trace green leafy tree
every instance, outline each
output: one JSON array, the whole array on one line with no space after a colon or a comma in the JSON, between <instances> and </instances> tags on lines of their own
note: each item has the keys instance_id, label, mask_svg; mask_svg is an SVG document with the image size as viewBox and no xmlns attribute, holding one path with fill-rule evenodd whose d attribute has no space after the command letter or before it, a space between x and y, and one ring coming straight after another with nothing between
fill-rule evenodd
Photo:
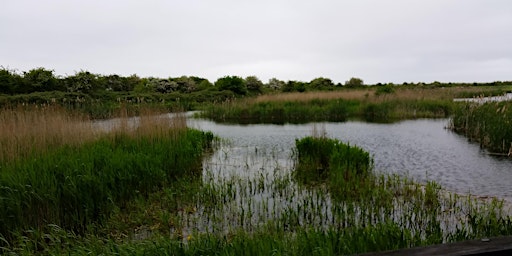
<instances>
[{"instance_id":1,"label":"green leafy tree","mask_svg":"<svg viewBox=\"0 0 512 256\"><path fill-rule=\"evenodd\" d=\"M210 82L206 79L203 80L198 83L198 90L206 90L214 88L212 83Z\"/></svg>"},{"instance_id":2,"label":"green leafy tree","mask_svg":"<svg viewBox=\"0 0 512 256\"><path fill-rule=\"evenodd\" d=\"M104 88L111 91L129 91L133 90L134 86L138 83L140 79L135 75L133 75L129 77L122 77L118 75L114 74L113 75L103 76L98 77L98 82L100 83L100 87Z\"/></svg>"},{"instance_id":3,"label":"green leafy tree","mask_svg":"<svg viewBox=\"0 0 512 256\"><path fill-rule=\"evenodd\" d=\"M138 85L142 83L142 79L138 76L135 74L125 78L124 81L123 88L122 86L123 91L132 91Z\"/></svg>"},{"instance_id":4,"label":"green leafy tree","mask_svg":"<svg viewBox=\"0 0 512 256\"><path fill-rule=\"evenodd\" d=\"M150 78L143 78L134 86L133 91L133 92L138 93L151 93L156 92L156 89L150 81Z\"/></svg>"},{"instance_id":5,"label":"green leafy tree","mask_svg":"<svg viewBox=\"0 0 512 256\"><path fill-rule=\"evenodd\" d=\"M66 82L68 91L74 92L78 92L89 93L97 91L101 89L106 89L102 85L98 80L98 76L87 71L80 71L74 75L66 78Z\"/></svg>"},{"instance_id":6,"label":"green leafy tree","mask_svg":"<svg viewBox=\"0 0 512 256\"><path fill-rule=\"evenodd\" d=\"M174 78L173 81L177 83L178 87L178 89L180 92L187 93L193 92L198 90L198 87L195 80L190 77L184 76L182 76L178 78Z\"/></svg>"},{"instance_id":7,"label":"green leafy tree","mask_svg":"<svg viewBox=\"0 0 512 256\"><path fill-rule=\"evenodd\" d=\"M42 68L36 68L24 73L23 78L24 85L20 89L20 93L28 93L37 92L58 90L58 82L53 73L53 70L49 70Z\"/></svg>"},{"instance_id":8,"label":"green leafy tree","mask_svg":"<svg viewBox=\"0 0 512 256\"><path fill-rule=\"evenodd\" d=\"M15 88L20 84L21 84L22 79L20 75L16 74L15 72L2 67L0 70L0 93L7 94L12 94L15 92Z\"/></svg>"},{"instance_id":9,"label":"green leafy tree","mask_svg":"<svg viewBox=\"0 0 512 256\"><path fill-rule=\"evenodd\" d=\"M262 92L263 83L260 79L255 76L249 76L245 78L246 85L249 92L258 94Z\"/></svg>"},{"instance_id":10,"label":"green leafy tree","mask_svg":"<svg viewBox=\"0 0 512 256\"><path fill-rule=\"evenodd\" d=\"M349 80L345 82L345 86L351 88L360 87L364 85L364 83L362 79L353 77Z\"/></svg>"},{"instance_id":11,"label":"green leafy tree","mask_svg":"<svg viewBox=\"0 0 512 256\"><path fill-rule=\"evenodd\" d=\"M285 86L285 82L277 79L278 78L271 78L267 84L266 83L266 87L272 90L280 90Z\"/></svg>"},{"instance_id":12,"label":"green leafy tree","mask_svg":"<svg viewBox=\"0 0 512 256\"><path fill-rule=\"evenodd\" d=\"M312 90L330 90L334 89L335 85L332 81L333 80L326 78L320 77L312 80L308 85Z\"/></svg>"},{"instance_id":13,"label":"green leafy tree","mask_svg":"<svg viewBox=\"0 0 512 256\"><path fill-rule=\"evenodd\" d=\"M246 83L244 79L237 76L226 76L221 78L220 78L215 82L215 86L220 90L229 90L239 95L246 95L248 91L247 88Z\"/></svg>"},{"instance_id":14,"label":"green leafy tree","mask_svg":"<svg viewBox=\"0 0 512 256\"><path fill-rule=\"evenodd\" d=\"M306 89L306 85L304 82L296 81L289 81L281 87L281 91L284 92L293 92L295 91L300 92L304 92Z\"/></svg>"},{"instance_id":15,"label":"green leafy tree","mask_svg":"<svg viewBox=\"0 0 512 256\"><path fill-rule=\"evenodd\" d=\"M178 83L169 79L152 78L148 78L148 87L153 88L154 88L156 92L165 93L170 93L178 90Z\"/></svg>"},{"instance_id":16,"label":"green leafy tree","mask_svg":"<svg viewBox=\"0 0 512 256\"><path fill-rule=\"evenodd\" d=\"M395 85L391 83L387 83L389 84L377 86L377 88L375 92L376 97L377 96L385 94L391 94L395 92L395 88L394 90Z\"/></svg>"}]
</instances>

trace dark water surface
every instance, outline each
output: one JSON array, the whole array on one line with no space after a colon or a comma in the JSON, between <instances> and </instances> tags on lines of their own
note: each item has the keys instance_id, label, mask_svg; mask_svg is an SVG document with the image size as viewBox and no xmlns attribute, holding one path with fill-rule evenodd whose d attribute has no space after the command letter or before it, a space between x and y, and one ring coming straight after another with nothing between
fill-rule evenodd
<instances>
[{"instance_id":1,"label":"dark water surface","mask_svg":"<svg viewBox=\"0 0 512 256\"><path fill-rule=\"evenodd\" d=\"M276 161L277 165L289 166L289 160L292 155L295 139L311 135L314 126L325 130L328 136L360 147L371 153L374 159L376 172L396 173L407 176L422 183L431 180L438 182L445 189L459 193L469 193L473 195L498 197L512 202L512 160L488 155L486 151L481 149L478 144L472 143L462 136L445 129L449 119L426 119L406 121L390 124L380 124L352 121L340 123L322 123L297 125L293 124L279 125L236 125L218 124L208 120L189 118L189 126L196 128L211 131L217 135L230 141L231 145L229 149L221 149L209 160L215 162L215 158L229 158L234 172L250 169L240 167L258 164L256 160L250 158L248 152L261 156L269 156Z\"/></svg>"}]
</instances>

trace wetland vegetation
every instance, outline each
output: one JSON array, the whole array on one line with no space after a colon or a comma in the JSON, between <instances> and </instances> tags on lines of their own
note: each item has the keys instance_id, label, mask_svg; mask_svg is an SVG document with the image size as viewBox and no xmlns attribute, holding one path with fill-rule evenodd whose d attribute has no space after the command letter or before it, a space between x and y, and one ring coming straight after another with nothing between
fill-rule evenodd
<instances>
[{"instance_id":1,"label":"wetland vegetation","mask_svg":"<svg viewBox=\"0 0 512 256\"><path fill-rule=\"evenodd\" d=\"M482 147L487 149L494 154L498 154L512 156L512 102L506 101L504 102L489 102L485 103L471 102L459 104L454 112L450 125L452 129L466 136L472 140L479 142Z\"/></svg>"},{"instance_id":2,"label":"wetland vegetation","mask_svg":"<svg viewBox=\"0 0 512 256\"><path fill-rule=\"evenodd\" d=\"M510 102L477 104L454 102L454 98L501 95L511 89L509 83L475 84L381 84L366 86L361 79L353 78L343 84L334 84L330 79L318 78L307 83L272 79L265 85L255 77L244 78L227 76L213 83L199 77L185 77L164 79L97 75L84 71L68 77L55 77L52 71L40 68L22 74L6 69L0 70L0 172L0 253L10 255L54 254L187 255L341 255L396 249L512 234L510 206L506 201L493 197L486 199L445 190L435 181L418 182L406 175L387 174L375 169L372 155L359 146L328 137L321 127L313 128L312 135L296 138L294 148L284 161L274 147L255 148L243 155L234 155L232 150L240 146L216 137L212 132L189 128L183 114L160 114L173 110L202 110L201 116L220 122L253 123L300 123L318 121L344 121L350 119L383 122L420 118L450 118L450 128L478 141L493 153L508 154L512 148L511 113ZM100 122L97 118L119 118Z\"/></svg>"}]
</instances>

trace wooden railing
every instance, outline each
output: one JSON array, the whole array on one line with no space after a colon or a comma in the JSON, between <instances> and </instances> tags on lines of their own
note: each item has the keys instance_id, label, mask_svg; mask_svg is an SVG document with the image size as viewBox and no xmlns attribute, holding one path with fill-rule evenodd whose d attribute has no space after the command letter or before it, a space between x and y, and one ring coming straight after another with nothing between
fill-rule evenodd
<instances>
[{"instance_id":1,"label":"wooden railing","mask_svg":"<svg viewBox=\"0 0 512 256\"><path fill-rule=\"evenodd\" d=\"M418 247L393 251L390 251L362 254L366 256L375 255L383 256L408 255L424 256L443 255L451 256L458 255L484 255L488 256L499 255L507 255L512 256L512 236L506 237L487 238L476 240L470 240L461 242L444 244L422 247Z\"/></svg>"}]
</instances>

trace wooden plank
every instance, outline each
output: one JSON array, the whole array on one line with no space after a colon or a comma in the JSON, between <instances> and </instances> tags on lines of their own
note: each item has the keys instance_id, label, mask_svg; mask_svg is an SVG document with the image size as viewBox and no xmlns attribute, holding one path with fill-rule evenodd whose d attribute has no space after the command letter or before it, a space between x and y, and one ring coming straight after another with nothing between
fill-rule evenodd
<instances>
[{"instance_id":1,"label":"wooden plank","mask_svg":"<svg viewBox=\"0 0 512 256\"><path fill-rule=\"evenodd\" d=\"M390 251L362 254L366 256L375 255L384 256L407 255L425 256L442 255L452 256L459 255L484 255L488 256L497 255L512 255L512 236L506 237L496 237L487 239L471 240L460 242L443 244L423 247L418 247L406 249Z\"/></svg>"}]
</instances>

